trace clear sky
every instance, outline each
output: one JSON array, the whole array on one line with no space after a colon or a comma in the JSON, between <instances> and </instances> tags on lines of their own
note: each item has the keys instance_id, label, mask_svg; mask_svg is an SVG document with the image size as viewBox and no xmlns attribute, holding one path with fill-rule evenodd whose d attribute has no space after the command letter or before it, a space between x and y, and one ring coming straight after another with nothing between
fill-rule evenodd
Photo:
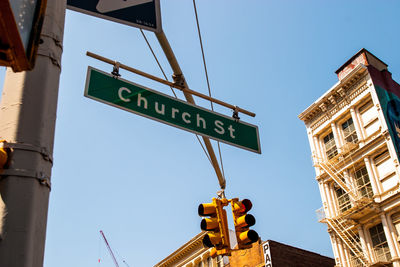
<instances>
[{"instance_id":1,"label":"clear sky","mask_svg":"<svg viewBox=\"0 0 400 267\"><path fill-rule=\"evenodd\" d=\"M325 224L318 223L315 211L322 206L313 168L305 127L297 116L337 82L335 70L363 47L388 64L395 80L400 81L399 20L400 0L311 1L229 0L200 0L197 5L212 93L214 97L257 113L254 119L242 114L242 120L259 126L262 155L221 144L224 169L227 180L226 194L228 198L250 198L253 203L252 213L258 221L254 227L263 240L273 240L329 256L333 256ZM96 102L83 96L87 67L92 66L108 72L112 70L111 66L86 56L86 50L96 53L160 77L161 73L138 29L67 10L55 142L54 160L44 267L97 266L114 266L98 231L104 231L122 266L122 258L131 266L152 266L200 232L200 218L197 214L197 206L203 202L209 202L219 189L217 178L208 160L193 134ZM163 27L191 89L207 94L207 89L194 15L193 2L188 0L160 0ZM121 77L171 95L170 88L121 70ZM152 32L145 32L169 78L172 73ZM228 116L232 114L230 110L217 106L217 111ZM209 108L209 103L196 99L201 106ZM5 70L1 67L0 80L2 85Z\"/></svg>"}]
</instances>

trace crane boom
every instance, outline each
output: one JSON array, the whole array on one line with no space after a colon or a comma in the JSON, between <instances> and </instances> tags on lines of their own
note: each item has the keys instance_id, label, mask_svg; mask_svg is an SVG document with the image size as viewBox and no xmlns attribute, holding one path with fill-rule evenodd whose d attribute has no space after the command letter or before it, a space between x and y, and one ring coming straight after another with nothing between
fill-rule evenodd
<instances>
[{"instance_id":1,"label":"crane boom","mask_svg":"<svg viewBox=\"0 0 400 267\"><path fill-rule=\"evenodd\" d=\"M110 256L111 255L113 260L116 267L119 267L119 265L110 246L102 230L100 230L100 234L101 234L106 245L109 252L110 252Z\"/></svg>"}]
</instances>

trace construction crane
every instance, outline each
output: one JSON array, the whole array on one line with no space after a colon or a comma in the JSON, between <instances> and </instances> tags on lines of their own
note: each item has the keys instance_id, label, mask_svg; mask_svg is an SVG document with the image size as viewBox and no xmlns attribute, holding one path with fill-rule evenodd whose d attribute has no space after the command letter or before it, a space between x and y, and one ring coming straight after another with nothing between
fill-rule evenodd
<instances>
[{"instance_id":1,"label":"construction crane","mask_svg":"<svg viewBox=\"0 0 400 267\"><path fill-rule=\"evenodd\" d=\"M113 260L116 267L119 267L119 265L110 246L102 230L100 230L100 233L103 238L103 239L110 254Z\"/></svg>"}]
</instances>

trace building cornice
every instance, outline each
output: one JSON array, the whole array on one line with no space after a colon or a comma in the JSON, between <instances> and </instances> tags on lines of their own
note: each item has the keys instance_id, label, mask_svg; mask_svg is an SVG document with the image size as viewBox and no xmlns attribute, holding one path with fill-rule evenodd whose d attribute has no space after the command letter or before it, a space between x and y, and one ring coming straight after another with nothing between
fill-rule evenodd
<instances>
[{"instance_id":1,"label":"building cornice","mask_svg":"<svg viewBox=\"0 0 400 267\"><path fill-rule=\"evenodd\" d=\"M153 266L157 267L168 266L172 266L173 263L176 263L191 252L200 247L202 247L202 240L206 232L203 231L194 237L171 254L163 260L155 265ZM204 252L208 249L204 248Z\"/></svg>"},{"instance_id":2,"label":"building cornice","mask_svg":"<svg viewBox=\"0 0 400 267\"><path fill-rule=\"evenodd\" d=\"M331 110L337 108L338 104L344 100L350 93L352 90L356 89L354 85L363 77L367 74L367 68L363 64L359 64L356 68L353 69L349 75L342 80L337 83L331 88L323 95L297 117L308 125L310 124L321 116L325 114L329 114Z\"/></svg>"}]
</instances>

